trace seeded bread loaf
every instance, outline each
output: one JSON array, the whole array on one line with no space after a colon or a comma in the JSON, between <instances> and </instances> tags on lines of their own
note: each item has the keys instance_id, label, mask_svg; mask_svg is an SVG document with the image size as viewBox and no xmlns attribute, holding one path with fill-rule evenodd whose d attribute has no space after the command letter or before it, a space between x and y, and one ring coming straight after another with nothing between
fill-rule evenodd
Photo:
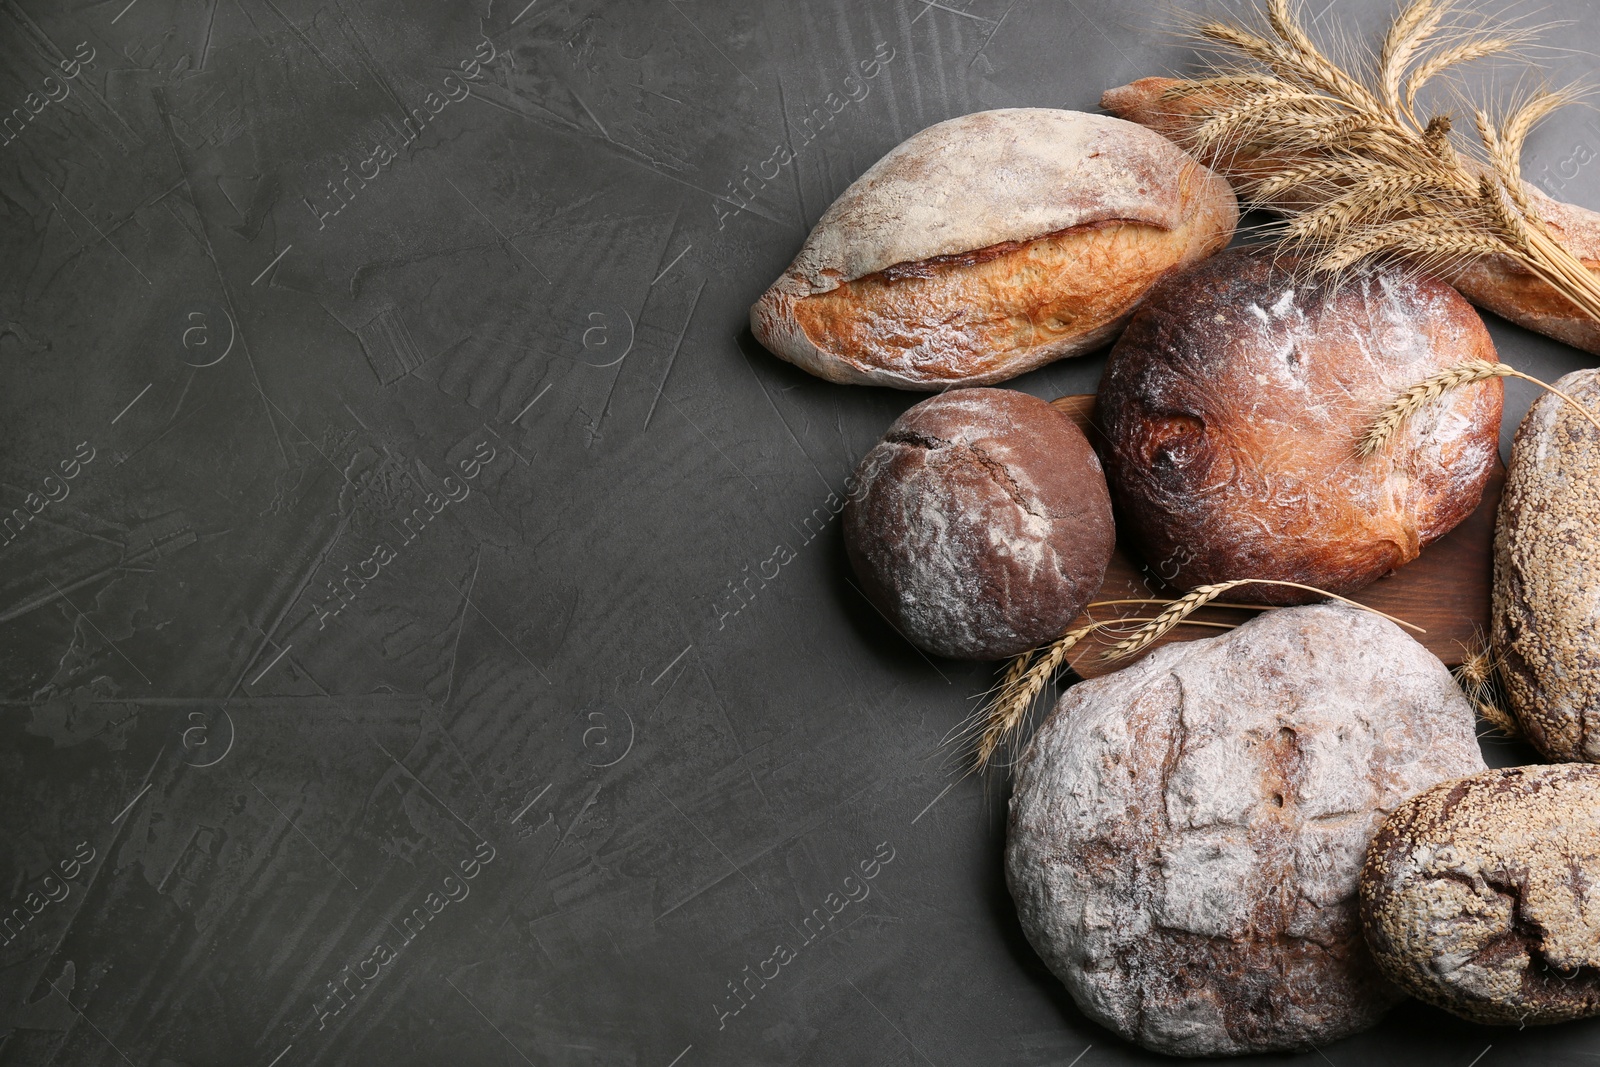
<instances>
[{"instance_id":1,"label":"seeded bread loaf","mask_svg":"<svg viewBox=\"0 0 1600 1067\"><path fill-rule=\"evenodd\" d=\"M1511 709L1528 740L1548 759L1600 762L1600 431L1561 398L1545 393L1529 409L1515 436L1495 537L1491 641ZM1600 372L1585 368L1562 377L1554 384L1593 411L1600 411Z\"/></svg>"},{"instance_id":2,"label":"seeded bread loaf","mask_svg":"<svg viewBox=\"0 0 1600 1067\"><path fill-rule=\"evenodd\" d=\"M1476 1022L1518 1025L1552 1023L1600 1015L1600 768L1587 763L1495 769L1436 785L1405 803L1389 816L1370 847L1361 876L1362 916L1372 953L1390 979L1420 999Z\"/></svg>"}]
</instances>

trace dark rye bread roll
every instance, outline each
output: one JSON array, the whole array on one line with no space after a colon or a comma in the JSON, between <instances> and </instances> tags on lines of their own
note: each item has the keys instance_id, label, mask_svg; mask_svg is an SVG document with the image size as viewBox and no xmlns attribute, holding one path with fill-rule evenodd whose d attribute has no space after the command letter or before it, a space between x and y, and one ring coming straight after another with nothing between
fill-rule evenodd
<instances>
[{"instance_id":1,"label":"dark rye bread roll","mask_svg":"<svg viewBox=\"0 0 1600 1067\"><path fill-rule=\"evenodd\" d=\"M1236 199L1226 183L1157 133L1119 119L1065 110L1019 107L975 113L930 126L896 147L845 190L818 222L793 263L750 310L755 338L779 356L829 381L929 390L1002 381L1059 358L1091 350L1111 339L1152 283L1169 270L1225 247L1237 221Z\"/></svg>"},{"instance_id":2,"label":"dark rye bread roll","mask_svg":"<svg viewBox=\"0 0 1600 1067\"><path fill-rule=\"evenodd\" d=\"M1099 588L1115 544L1110 502L1099 460L1078 425L1044 401L1018 391L962 388L922 401L903 414L857 467L857 489L842 513L847 553L868 597L909 641L928 652L960 659L1001 659L1059 637Z\"/></svg>"},{"instance_id":3,"label":"dark rye bread roll","mask_svg":"<svg viewBox=\"0 0 1600 1067\"><path fill-rule=\"evenodd\" d=\"M1111 352L1097 406L1108 441L1107 471L1122 530L1149 562L1181 588L1248 577L1293 581L1348 594L1408 562L1476 509L1496 458L1503 392L1498 378L1455 389L1422 409L1375 455L1360 457L1355 446L1379 410L1400 391L1440 369L1473 359L1497 360L1492 342L1476 311L1452 289L1433 279L1384 268L1352 273L1339 286L1309 277L1295 258L1235 248L1166 279L1152 291ZM1254 586L1247 595L1267 603L1303 603L1317 595L1280 587Z\"/></svg>"},{"instance_id":4,"label":"dark rye bread roll","mask_svg":"<svg viewBox=\"0 0 1600 1067\"><path fill-rule=\"evenodd\" d=\"M1007 881L1026 938L1087 1015L1132 1041L1169 1055L1210 1056L1312 1047L1368 1027L1402 997L1376 969L1361 934L1357 883L1368 844L1386 815L1418 790L1483 768L1472 709L1442 662L1390 621L1341 604L1267 611L1220 637L1167 644L1129 668L1069 687L1019 760L1010 806L1006 852Z\"/></svg>"},{"instance_id":5,"label":"dark rye bread roll","mask_svg":"<svg viewBox=\"0 0 1600 1067\"><path fill-rule=\"evenodd\" d=\"M1511 709L1528 740L1548 759L1600 762L1600 430L1559 397L1545 393L1533 404L1516 432L1495 534L1491 643ZM1593 411L1600 411L1600 373L1586 368L1561 377L1554 385Z\"/></svg>"},{"instance_id":6,"label":"dark rye bread roll","mask_svg":"<svg viewBox=\"0 0 1600 1067\"><path fill-rule=\"evenodd\" d=\"M1409 800L1391 814L1371 844L1361 876L1362 917L1372 954L1392 981L1421 1000L1476 1022L1519 1025L1552 1023L1600 1015L1600 768L1587 763L1494 769L1434 786Z\"/></svg>"}]
</instances>

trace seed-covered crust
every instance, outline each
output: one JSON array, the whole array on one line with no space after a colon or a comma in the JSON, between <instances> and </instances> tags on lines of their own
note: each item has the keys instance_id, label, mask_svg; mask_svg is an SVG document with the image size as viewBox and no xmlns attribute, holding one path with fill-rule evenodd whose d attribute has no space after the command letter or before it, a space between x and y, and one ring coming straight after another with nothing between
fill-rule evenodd
<instances>
[{"instance_id":1,"label":"seed-covered crust","mask_svg":"<svg viewBox=\"0 0 1600 1067\"><path fill-rule=\"evenodd\" d=\"M1512 709L1529 740L1549 759L1600 761L1600 431L1558 396L1545 394L1530 408L1515 436L1495 533L1492 644ZM1554 383L1592 411L1600 412L1600 372L1580 369Z\"/></svg>"},{"instance_id":2,"label":"seed-covered crust","mask_svg":"<svg viewBox=\"0 0 1600 1067\"><path fill-rule=\"evenodd\" d=\"M1390 816L1371 845L1361 876L1362 915L1372 953L1391 979L1418 998L1479 1023L1547 1024L1600 1014L1600 768L1585 763L1496 769L1437 785L1406 802Z\"/></svg>"}]
</instances>

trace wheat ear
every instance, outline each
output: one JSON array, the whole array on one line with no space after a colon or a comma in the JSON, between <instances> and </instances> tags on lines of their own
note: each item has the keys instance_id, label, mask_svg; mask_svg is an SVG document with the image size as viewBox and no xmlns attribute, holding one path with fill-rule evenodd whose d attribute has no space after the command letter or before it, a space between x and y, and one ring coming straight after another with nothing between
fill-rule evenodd
<instances>
[{"instance_id":1,"label":"wheat ear","mask_svg":"<svg viewBox=\"0 0 1600 1067\"><path fill-rule=\"evenodd\" d=\"M1130 657L1142 651L1192 614L1230 589L1249 584L1261 584L1299 589L1330 598L1375 614L1418 633L1426 633L1423 629L1360 603L1316 587L1289 581L1262 579L1240 579L1199 586L1174 602L1146 625L1102 654L1107 661Z\"/></svg>"},{"instance_id":2,"label":"wheat ear","mask_svg":"<svg viewBox=\"0 0 1600 1067\"><path fill-rule=\"evenodd\" d=\"M1091 633L1106 623L1096 622L1074 629L1041 650L1024 654L1013 660L993 702L979 712L978 721L983 724L973 752L974 769L985 770L995 754L1020 728L1039 695L1065 660L1068 652Z\"/></svg>"},{"instance_id":3,"label":"wheat ear","mask_svg":"<svg viewBox=\"0 0 1600 1067\"><path fill-rule=\"evenodd\" d=\"M1529 382L1555 395L1572 406L1599 430L1600 420L1581 403L1569 394L1506 364L1474 359L1440 371L1408 387L1393 398L1378 415L1357 444L1357 453L1364 457L1380 451L1410 418L1448 392L1469 384L1494 378L1513 377Z\"/></svg>"},{"instance_id":4,"label":"wheat ear","mask_svg":"<svg viewBox=\"0 0 1600 1067\"><path fill-rule=\"evenodd\" d=\"M1255 28L1207 20L1194 33L1203 46L1225 53L1215 75L1168 89L1169 97L1198 101L1193 125L1181 139L1196 155L1238 182L1244 207L1277 209L1289 217L1279 234L1282 244L1307 254L1314 272L1337 275L1369 259L1400 259L1415 267L1457 269L1483 256L1505 256L1556 290L1586 315L1600 322L1600 279L1561 243L1540 216L1520 177L1520 152L1534 124L1580 94L1570 89L1536 93L1498 124L1476 110L1477 144L1455 145L1448 116L1417 114L1417 95L1432 78L1462 63L1511 51L1529 40L1529 32L1518 28L1464 27L1449 20L1450 0L1413 0L1397 14L1378 52L1370 78L1359 78L1322 52L1303 27L1290 0L1265 0L1263 23Z\"/></svg>"},{"instance_id":5,"label":"wheat ear","mask_svg":"<svg viewBox=\"0 0 1600 1067\"><path fill-rule=\"evenodd\" d=\"M1092 622L1069 632L1048 645L1019 655L1010 662L991 700L981 708L970 724L977 736L972 752L974 771L984 771L998 752L1010 742L1021 728L1040 695L1058 671L1066 664L1068 653L1089 635L1104 627L1153 621L1146 618L1117 618ZM1146 599L1098 602L1090 607L1130 603L1165 603L1169 601ZM1232 624L1190 620L1190 625L1229 629ZM1256 605L1230 605L1258 610Z\"/></svg>"},{"instance_id":6,"label":"wheat ear","mask_svg":"<svg viewBox=\"0 0 1600 1067\"><path fill-rule=\"evenodd\" d=\"M1519 739L1523 736L1520 726L1511 712L1504 707L1499 684L1497 664L1484 641L1479 637L1472 646L1466 647L1466 658L1451 672L1480 717L1494 729L1512 739Z\"/></svg>"}]
</instances>

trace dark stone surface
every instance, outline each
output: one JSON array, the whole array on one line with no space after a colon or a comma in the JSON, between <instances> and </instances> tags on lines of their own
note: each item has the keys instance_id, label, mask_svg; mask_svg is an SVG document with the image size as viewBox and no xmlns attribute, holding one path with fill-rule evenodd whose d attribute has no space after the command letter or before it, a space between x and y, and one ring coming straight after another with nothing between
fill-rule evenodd
<instances>
[{"instance_id":1,"label":"dark stone surface","mask_svg":"<svg viewBox=\"0 0 1600 1067\"><path fill-rule=\"evenodd\" d=\"M22 108L0 147L0 502L50 499L0 550L0 909L26 914L0 945L0 1065L526 1064L1093 1064L1158 1062L1084 1020L1022 942L1000 874L1002 789L950 773L938 744L991 682L991 667L927 661L892 632L851 585L833 512L856 461L917 394L827 385L765 354L748 336L745 313L835 194L902 137L954 114L1014 104L1093 108L1101 89L1185 62L1169 8L1094 0L422 3L417 0L0 0L0 109ZM1410 1006L1373 1031L1296 1063L1454 1064L1578 1062L1600 1050L1600 1027L1489 1031ZM1580 110L1556 117L1530 146L1529 171L1560 196L1600 204L1600 122ZM1582 354L1493 321L1505 357L1546 378L1589 362ZM1042 397L1093 389L1102 357L1057 364L1016 384ZM1541 9L1574 49L1600 42L1589 10L1574 0ZM1339 0L1319 17L1347 25L1383 6ZM1532 394L1511 383L1506 434ZM410 107L427 115L415 144L402 127ZM1555 78L1583 69L1576 53L1548 66ZM342 210L328 183L356 173Z\"/></svg>"}]
</instances>

